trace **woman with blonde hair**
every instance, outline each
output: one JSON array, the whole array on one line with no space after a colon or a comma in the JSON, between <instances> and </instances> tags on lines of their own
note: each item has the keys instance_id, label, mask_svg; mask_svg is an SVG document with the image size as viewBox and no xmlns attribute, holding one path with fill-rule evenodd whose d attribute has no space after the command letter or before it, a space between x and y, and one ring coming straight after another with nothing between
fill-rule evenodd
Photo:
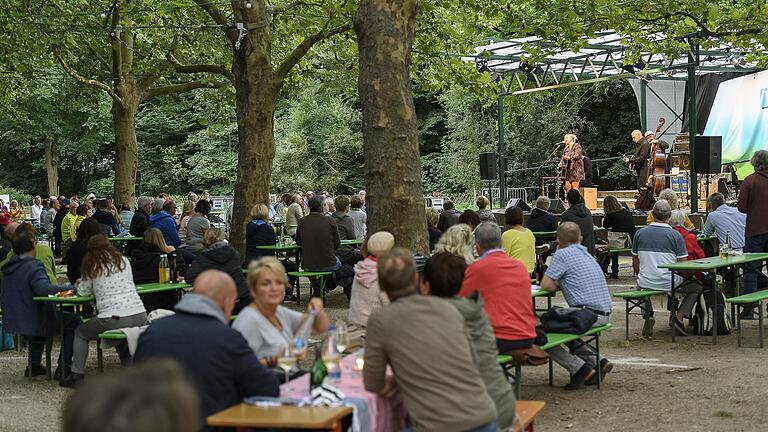
<instances>
[{"instance_id":1,"label":"woman with blonde hair","mask_svg":"<svg viewBox=\"0 0 768 432\"><path fill-rule=\"evenodd\" d=\"M199 253L197 258L192 262L188 270L186 271L185 278L188 283L193 284L197 276L205 270L213 269L221 271L230 275L236 284L237 290L237 297L234 309L232 314L238 314L250 301L250 294L242 270L242 262L239 253L227 243L224 237L224 232L220 228L212 227L207 230L204 235L203 242L204 249Z\"/></svg>"},{"instance_id":2,"label":"woman with blonde hair","mask_svg":"<svg viewBox=\"0 0 768 432\"><path fill-rule=\"evenodd\" d=\"M443 233L435 248L435 253L444 252L448 252L461 257L469 264L475 260L474 249L475 241L471 226L464 224L457 224L452 226Z\"/></svg>"},{"instance_id":3,"label":"woman with blonde hair","mask_svg":"<svg viewBox=\"0 0 768 432\"><path fill-rule=\"evenodd\" d=\"M182 214L179 224L179 236L182 241L182 247L186 244L187 230L187 225L189 221L194 214L195 202L189 200L184 203L183 207Z\"/></svg>"},{"instance_id":4,"label":"woman with blonde hair","mask_svg":"<svg viewBox=\"0 0 768 432\"><path fill-rule=\"evenodd\" d=\"M671 208L673 211L679 209L679 201L677 193L668 188L661 190L657 199L660 200L665 200L669 203ZM689 230L696 228L690 219L689 219L688 215L684 213L684 227ZM646 223L650 224L654 222L653 213L649 211L647 216Z\"/></svg>"},{"instance_id":5,"label":"woman with blonde hair","mask_svg":"<svg viewBox=\"0 0 768 432\"><path fill-rule=\"evenodd\" d=\"M24 213L23 206L20 206L17 200L11 200L10 205L10 209L9 213L11 218L13 222L21 223L24 218L25 214Z\"/></svg>"},{"instance_id":6,"label":"woman with blonde hair","mask_svg":"<svg viewBox=\"0 0 768 432\"><path fill-rule=\"evenodd\" d=\"M308 313L301 313L282 306L288 279L283 265L274 257L265 257L250 263L248 267L247 281L253 300L251 304L240 312L231 327L241 333L255 354L265 365L272 366L276 365L277 358L287 346L293 346L298 331L303 323L308 317ZM308 302L308 309L313 309L316 315L312 327L312 334L324 333L328 328L329 322L324 310L321 298L314 297Z\"/></svg>"},{"instance_id":7,"label":"woman with blonde hair","mask_svg":"<svg viewBox=\"0 0 768 432\"><path fill-rule=\"evenodd\" d=\"M565 182L565 189L567 193L570 189L579 189L579 183L585 179L585 175L583 159L583 150L581 144L577 143L577 138L575 134L565 134L564 139L565 147L562 158L558 167L564 172Z\"/></svg>"}]
</instances>

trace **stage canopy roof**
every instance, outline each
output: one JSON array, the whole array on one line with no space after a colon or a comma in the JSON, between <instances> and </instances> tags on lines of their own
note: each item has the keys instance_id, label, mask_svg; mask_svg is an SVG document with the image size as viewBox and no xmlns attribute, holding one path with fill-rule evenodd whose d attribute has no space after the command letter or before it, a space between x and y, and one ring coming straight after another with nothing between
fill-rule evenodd
<instances>
[{"instance_id":1,"label":"stage canopy roof","mask_svg":"<svg viewBox=\"0 0 768 432\"><path fill-rule=\"evenodd\" d=\"M495 80L510 78L514 82L507 86L507 91L518 94L584 83L620 78L663 79L686 80L690 63L689 54L698 59L696 66L697 75L721 72L756 72L756 62L749 62L743 53L726 44L705 48L695 48L697 52L681 52L677 57L651 53L639 49L631 43L631 39L608 29L591 38L585 37L583 46L577 51L559 48L553 43L537 37L529 37L510 39L486 39L487 44L475 48L472 53L461 56L462 60L474 63L480 72L490 72ZM666 36L660 33L650 36L661 44ZM768 51L763 49L764 54L768 56Z\"/></svg>"}]
</instances>

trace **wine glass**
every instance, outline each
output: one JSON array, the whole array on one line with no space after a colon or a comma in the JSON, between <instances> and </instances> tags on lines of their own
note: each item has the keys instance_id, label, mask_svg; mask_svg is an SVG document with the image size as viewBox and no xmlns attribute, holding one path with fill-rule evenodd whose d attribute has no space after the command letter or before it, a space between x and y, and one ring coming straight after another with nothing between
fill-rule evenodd
<instances>
[{"instance_id":1,"label":"wine glass","mask_svg":"<svg viewBox=\"0 0 768 432\"><path fill-rule=\"evenodd\" d=\"M335 341L337 350L339 354L343 354L347 348L349 339L347 329L345 323L338 323L337 328Z\"/></svg>"},{"instance_id":2,"label":"wine glass","mask_svg":"<svg viewBox=\"0 0 768 432\"><path fill-rule=\"evenodd\" d=\"M290 345L286 344L281 352L278 356L277 364L280 368L284 370L285 374L285 382L286 386L284 390L287 391L292 391L288 384L289 380L289 371L293 369L297 363L296 354Z\"/></svg>"}]
</instances>

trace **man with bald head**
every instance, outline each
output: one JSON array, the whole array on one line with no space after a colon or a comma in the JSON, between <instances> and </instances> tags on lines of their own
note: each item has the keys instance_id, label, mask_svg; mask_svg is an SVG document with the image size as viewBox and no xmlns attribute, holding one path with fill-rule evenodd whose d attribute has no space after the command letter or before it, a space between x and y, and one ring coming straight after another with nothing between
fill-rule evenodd
<instances>
[{"instance_id":1,"label":"man with bald head","mask_svg":"<svg viewBox=\"0 0 768 432\"><path fill-rule=\"evenodd\" d=\"M241 334L228 325L237 295L235 283L229 275L217 270L208 270L201 273L195 280L192 292L183 296L175 308L176 315L154 321L140 337L133 361L140 362L153 358L164 357L176 360L186 372L198 391L203 419L207 416L239 403L247 396L279 396L278 382L275 374L260 363Z\"/></svg>"},{"instance_id":2,"label":"man with bald head","mask_svg":"<svg viewBox=\"0 0 768 432\"><path fill-rule=\"evenodd\" d=\"M552 292L561 290L569 307L588 310L598 316L594 326L602 326L609 322L612 304L605 277L599 264L581 243L582 237L579 226L572 222L562 222L558 228L557 233L558 247L542 280L542 289ZM558 346L549 351L551 358L570 372L571 380L565 389L572 390L577 389L583 384L591 385L597 382L597 365L594 352L579 340L569 344L572 354L562 346ZM607 359L601 358L601 372L603 377L614 367Z\"/></svg>"},{"instance_id":3,"label":"man with bald head","mask_svg":"<svg viewBox=\"0 0 768 432\"><path fill-rule=\"evenodd\" d=\"M646 185L648 174L647 165L647 161L650 156L651 145L644 137L642 132L639 130L634 130L631 134L633 142L637 145L634 156L632 158L624 157L624 163L628 164L638 177L637 180L637 185L638 191L642 190Z\"/></svg>"}]
</instances>

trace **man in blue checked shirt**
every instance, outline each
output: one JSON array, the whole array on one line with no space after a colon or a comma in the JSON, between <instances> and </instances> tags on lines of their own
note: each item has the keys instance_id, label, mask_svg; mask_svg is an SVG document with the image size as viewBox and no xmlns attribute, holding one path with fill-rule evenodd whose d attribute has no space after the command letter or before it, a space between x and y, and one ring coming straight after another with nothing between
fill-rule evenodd
<instances>
[{"instance_id":1,"label":"man in blue checked shirt","mask_svg":"<svg viewBox=\"0 0 768 432\"><path fill-rule=\"evenodd\" d=\"M598 315L594 327L607 324L610 317L612 304L605 277L599 264L581 243L582 238L579 226L572 222L565 222L560 224L557 231L558 249L553 256L541 284L542 289L552 292L561 289L569 307L587 309ZM580 388L582 384L593 385L597 383L597 368L595 352L581 341L575 341L568 344L573 355L563 346L554 347L549 352L551 358L570 372L572 380L565 387L566 391ZM601 379L612 370L613 364L607 359L601 357L600 361L602 374Z\"/></svg>"}]
</instances>

